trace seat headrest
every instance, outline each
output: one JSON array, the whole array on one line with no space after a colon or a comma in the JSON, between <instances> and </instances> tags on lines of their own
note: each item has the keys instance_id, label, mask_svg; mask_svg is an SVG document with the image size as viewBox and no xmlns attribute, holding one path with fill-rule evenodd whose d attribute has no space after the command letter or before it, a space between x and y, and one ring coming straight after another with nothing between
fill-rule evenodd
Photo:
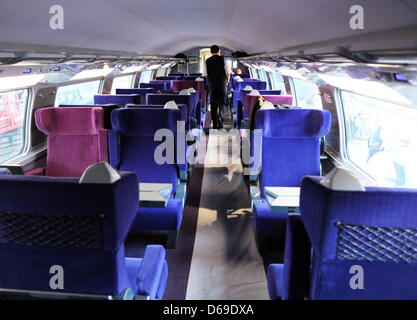
<instances>
[{"instance_id":1,"label":"seat headrest","mask_svg":"<svg viewBox=\"0 0 417 320\"><path fill-rule=\"evenodd\" d=\"M334 167L320 182L320 184L328 188L333 190L344 191L366 191L360 180L358 178L354 173L344 168L340 167Z\"/></svg>"},{"instance_id":2,"label":"seat headrest","mask_svg":"<svg viewBox=\"0 0 417 320\"><path fill-rule=\"evenodd\" d=\"M121 179L121 177L117 171L106 162L101 162L88 166L79 180L79 184L86 184L90 183L99 184L111 184Z\"/></svg>"},{"instance_id":3,"label":"seat headrest","mask_svg":"<svg viewBox=\"0 0 417 320\"><path fill-rule=\"evenodd\" d=\"M109 95L106 94L102 95L95 95L94 98L94 104L110 104L125 105L129 103L130 104L136 104L140 103L140 95L138 94L123 94Z\"/></svg>"},{"instance_id":4,"label":"seat headrest","mask_svg":"<svg viewBox=\"0 0 417 320\"><path fill-rule=\"evenodd\" d=\"M195 81L200 82L200 81L204 81L204 79L200 77L199 77L195 79Z\"/></svg>"},{"instance_id":5,"label":"seat headrest","mask_svg":"<svg viewBox=\"0 0 417 320\"><path fill-rule=\"evenodd\" d=\"M260 128L263 129L263 136L273 138L313 138L318 139L327 134L330 128L331 120L331 116L329 111L323 110L299 109L275 109L273 110L258 110L256 113L256 128Z\"/></svg>"},{"instance_id":6,"label":"seat headrest","mask_svg":"<svg viewBox=\"0 0 417 320\"><path fill-rule=\"evenodd\" d=\"M184 89L180 91L179 94L180 95L190 95L190 93L188 89Z\"/></svg>"},{"instance_id":7,"label":"seat headrest","mask_svg":"<svg viewBox=\"0 0 417 320\"><path fill-rule=\"evenodd\" d=\"M258 90L251 90L249 94L249 95L256 96L260 96L260 94Z\"/></svg>"},{"instance_id":8,"label":"seat headrest","mask_svg":"<svg viewBox=\"0 0 417 320\"><path fill-rule=\"evenodd\" d=\"M48 135L95 135L99 134L99 130L104 129L104 115L102 107L94 107L78 108L80 107L73 108L69 107L65 108L52 108L46 108L40 109L35 112L35 118L36 124L39 130Z\"/></svg>"},{"instance_id":9,"label":"seat headrest","mask_svg":"<svg viewBox=\"0 0 417 320\"><path fill-rule=\"evenodd\" d=\"M180 119L180 111L178 110L167 109L150 107L151 108L141 107L135 108L134 106L129 108L124 108L113 111L112 116L112 125L114 130L119 131L124 135L129 136L153 137L156 131L163 128L176 132L176 127L177 123Z\"/></svg>"},{"instance_id":10,"label":"seat headrest","mask_svg":"<svg viewBox=\"0 0 417 320\"><path fill-rule=\"evenodd\" d=\"M189 88L188 91L190 94L193 94L197 92L194 88Z\"/></svg>"},{"instance_id":11,"label":"seat headrest","mask_svg":"<svg viewBox=\"0 0 417 320\"><path fill-rule=\"evenodd\" d=\"M280 95L263 95L264 99L274 104L275 105L280 105L284 104L291 105L293 104L293 96L291 95L282 96Z\"/></svg>"},{"instance_id":12,"label":"seat headrest","mask_svg":"<svg viewBox=\"0 0 417 320\"><path fill-rule=\"evenodd\" d=\"M178 106L175 101L171 101L173 100L169 101L166 104L165 102L164 109L169 109L178 110Z\"/></svg>"},{"instance_id":13,"label":"seat headrest","mask_svg":"<svg viewBox=\"0 0 417 320\"><path fill-rule=\"evenodd\" d=\"M247 85L242 89L245 91L252 91L253 90L252 86L248 85Z\"/></svg>"},{"instance_id":14,"label":"seat headrest","mask_svg":"<svg viewBox=\"0 0 417 320\"><path fill-rule=\"evenodd\" d=\"M275 109L274 104L270 103L272 102L266 101L265 101L260 109L261 110L271 110Z\"/></svg>"},{"instance_id":15,"label":"seat headrest","mask_svg":"<svg viewBox=\"0 0 417 320\"><path fill-rule=\"evenodd\" d=\"M11 175L11 171L7 168L0 168L0 175Z\"/></svg>"},{"instance_id":16,"label":"seat headrest","mask_svg":"<svg viewBox=\"0 0 417 320\"><path fill-rule=\"evenodd\" d=\"M244 82L244 80L240 78L235 81L237 82Z\"/></svg>"},{"instance_id":17,"label":"seat headrest","mask_svg":"<svg viewBox=\"0 0 417 320\"><path fill-rule=\"evenodd\" d=\"M236 76L232 79L237 80L242 79L241 76Z\"/></svg>"}]
</instances>

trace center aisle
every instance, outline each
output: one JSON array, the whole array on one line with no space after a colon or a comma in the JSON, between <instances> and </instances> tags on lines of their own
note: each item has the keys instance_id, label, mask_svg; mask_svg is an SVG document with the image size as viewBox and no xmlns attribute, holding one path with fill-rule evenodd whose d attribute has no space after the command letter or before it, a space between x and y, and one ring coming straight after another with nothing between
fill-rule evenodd
<instances>
[{"instance_id":1,"label":"center aisle","mask_svg":"<svg viewBox=\"0 0 417 320\"><path fill-rule=\"evenodd\" d=\"M250 198L244 180L240 158L238 133L215 132L211 131L208 141L205 161L197 228L188 282L186 300L209 299L219 300L238 299L268 299L267 285L263 262L256 246L254 234L251 223L250 206Z\"/></svg>"}]
</instances>

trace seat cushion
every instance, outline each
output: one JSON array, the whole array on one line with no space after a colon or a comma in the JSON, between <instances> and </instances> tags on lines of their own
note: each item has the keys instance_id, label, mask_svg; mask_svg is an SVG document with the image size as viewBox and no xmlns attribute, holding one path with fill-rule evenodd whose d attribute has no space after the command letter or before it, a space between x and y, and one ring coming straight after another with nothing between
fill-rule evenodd
<instances>
[{"instance_id":1,"label":"seat cushion","mask_svg":"<svg viewBox=\"0 0 417 320\"><path fill-rule=\"evenodd\" d=\"M255 230L259 233L270 236L277 237L281 239L285 239L285 235L286 223L288 215L287 213L271 212L268 204L266 200L262 198L262 200L258 202L254 202L253 207L253 221Z\"/></svg>"},{"instance_id":2,"label":"seat cushion","mask_svg":"<svg viewBox=\"0 0 417 320\"><path fill-rule=\"evenodd\" d=\"M183 214L182 201L173 198L168 201L166 208L154 208L138 207L136 219L133 226L133 230L178 230L181 224Z\"/></svg>"},{"instance_id":3,"label":"seat cushion","mask_svg":"<svg viewBox=\"0 0 417 320\"><path fill-rule=\"evenodd\" d=\"M283 264L272 264L268 267L267 274L267 282L269 295L271 300L281 300L282 290L283 276L283 272L284 268Z\"/></svg>"}]
</instances>

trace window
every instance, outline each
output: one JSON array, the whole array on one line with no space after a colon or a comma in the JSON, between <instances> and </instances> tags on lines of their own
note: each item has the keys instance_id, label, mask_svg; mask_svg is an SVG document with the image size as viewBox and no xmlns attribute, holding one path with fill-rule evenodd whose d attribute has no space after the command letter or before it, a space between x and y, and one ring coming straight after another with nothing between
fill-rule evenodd
<instances>
[{"instance_id":1,"label":"window","mask_svg":"<svg viewBox=\"0 0 417 320\"><path fill-rule=\"evenodd\" d=\"M81 83L60 87L58 88L56 97L55 102L55 107L56 107L62 104L82 105L87 104L94 104L94 95L99 94L100 84L101 80L96 80L96 81Z\"/></svg>"},{"instance_id":2,"label":"window","mask_svg":"<svg viewBox=\"0 0 417 320\"><path fill-rule=\"evenodd\" d=\"M296 101L296 105L299 107L309 109L322 109L322 103L320 93L317 85L313 82L292 78L292 81L294 89Z\"/></svg>"},{"instance_id":3,"label":"window","mask_svg":"<svg viewBox=\"0 0 417 320\"><path fill-rule=\"evenodd\" d=\"M267 87L266 88L268 91L269 89L269 84L267 75L266 71L262 70L258 70L258 73L261 81L266 82Z\"/></svg>"},{"instance_id":4,"label":"window","mask_svg":"<svg viewBox=\"0 0 417 320\"><path fill-rule=\"evenodd\" d=\"M143 71L140 76L140 83L148 83L152 80L153 70L146 70L148 71Z\"/></svg>"},{"instance_id":5,"label":"window","mask_svg":"<svg viewBox=\"0 0 417 320\"><path fill-rule=\"evenodd\" d=\"M3 163L19 155L24 151L25 143L25 121L29 98L29 93L27 89L19 90L2 93L0 93L0 163Z\"/></svg>"},{"instance_id":6,"label":"window","mask_svg":"<svg viewBox=\"0 0 417 320\"><path fill-rule=\"evenodd\" d=\"M417 168L416 164L417 154L417 136L415 132L415 125L417 121L417 108L390 103L352 93L345 91L341 91L341 98L343 106L343 112L345 120L346 154L347 159L370 176L375 179L379 186L417 187Z\"/></svg>"},{"instance_id":7,"label":"window","mask_svg":"<svg viewBox=\"0 0 417 320\"><path fill-rule=\"evenodd\" d=\"M131 75L126 76L118 77L117 77L113 79L111 91L111 94L115 94L116 93L116 89L121 88L130 88L132 87L133 77L135 76Z\"/></svg>"},{"instance_id":8,"label":"window","mask_svg":"<svg viewBox=\"0 0 417 320\"><path fill-rule=\"evenodd\" d=\"M270 74L272 90L281 90L281 94L285 95L286 93L286 89L284 79L281 75L277 73L271 72Z\"/></svg>"}]
</instances>

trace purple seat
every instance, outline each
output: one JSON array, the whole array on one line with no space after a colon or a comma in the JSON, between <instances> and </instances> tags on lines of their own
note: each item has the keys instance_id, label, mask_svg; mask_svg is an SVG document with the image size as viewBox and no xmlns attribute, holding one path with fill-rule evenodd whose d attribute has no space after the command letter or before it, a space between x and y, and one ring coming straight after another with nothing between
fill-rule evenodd
<instances>
[{"instance_id":1,"label":"purple seat","mask_svg":"<svg viewBox=\"0 0 417 320\"><path fill-rule=\"evenodd\" d=\"M138 197L138 181L135 173L121 173L121 179L111 184L79 183L79 179L15 175L0 175L0 254L3 258L0 267L0 290L2 296L19 297L93 299L119 299L137 297L162 300L168 275L168 268L165 259L165 250L160 246L148 246L142 258L126 258L124 243L136 216ZM63 288L50 287L59 270L62 270L64 278Z\"/></svg>"},{"instance_id":2,"label":"purple seat","mask_svg":"<svg viewBox=\"0 0 417 320\"><path fill-rule=\"evenodd\" d=\"M179 76L160 76L155 78L157 79L155 80L180 80L181 77Z\"/></svg>"},{"instance_id":3,"label":"purple seat","mask_svg":"<svg viewBox=\"0 0 417 320\"><path fill-rule=\"evenodd\" d=\"M137 94L118 94L114 95L103 94L99 95L95 95L94 98L94 104L100 105L107 104L116 104L121 106L125 106L127 104L139 104L140 102L140 96Z\"/></svg>"},{"instance_id":4,"label":"purple seat","mask_svg":"<svg viewBox=\"0 0 417 320\"><path fill-rule=\"evenodd\" d=\"M147 94L156 93L157 90L153 88L131 88L125 89L119 88L121 89L116 89L116 93L117 95L126 94L132 94L139 95L140 97L140 104L142 104L146 103L146 96Z\"/></svg>"},{"instance_id":5,"label":"purple seat","mask_svg":"<svg viewBox=\"0 0 417 320\"><path fill-rule=\"evenodd\" d=\"M190 122L194 123L198 123L197 109L199 102L199 95L197 91L195 94L186 95L172 94L151 94L147 95L146 100L146 104L151 105L163 105L170 101L174 101L178 104L183 104L187 105L188 115L186 121L186 129L188 130L193 128L196 125L190 126Z\"/></svg>"},{"instance_id":6,"label":"purple seat","mask_svg":"<svg viewBox=\"0 0 417 320\"><path fill-rule=\"evenodd\" d=\"M119 170L137 172L141 182L150 183L168 183L172 185L172 193L166 208L151 208L139 207L137 211L137 217L133 227L136 230L168 230L168 236L167 247L175 247L176 238L182 221L183 207L185 194L184 193L185 184L179 183L179 168L178 163L185 163L185 153L180 154L177 150L177 146L185 148L185 134L182 142L183 146L178 146L179 140L177 136L177 123L180 118L180 111L153 107L149 108L141 107L130 107L113 111L112 118L113 131L118 135L110 141L110 162L113 167ZM173 141L167 142L172 149L173 154L165 154L169 158L160 165L155 158L156 148L161 145L162 141L155 141L155 133L161 129L168 130L172 135Z\"/></svg>"},{"instance_id":7,"label":"purple seat","mask_svg":"<svg viewBox=\"0 0 417 320\"><path fill-rule=\"evenodd\" d=\"M163 83L142 83L140 84L140 88L152 88L158 91L163 90L168 90L167 85L165 82Z\"/></svg>"},{"instance_id":8,"label":"purple seat","mask_svg":"<svg viewBox=\"0 0 417 320\"><path fill-rule=\"evenodd\" d=\"M173 87L173 81L175 80L152 80L151 79L150 84L157 83L161 83L165 84L165 86L166 90L171 91L172 91Z\"/></svg>"},{"instance_id":9,"label":"purple seat","mask_svg":"<svg viewBox=\"0 0 417 320\"><path fill-rule=\"evenodd\" d=\"M283 242L285 235L286 223L288 212L272 212L265 197L264 187L299 187L304 176L309 175L320 175L320 139L329 131L331 115L328 111L304 109L276 109L274 110L259 110L256 114L256 128L262 130L261 159L261 168L254 168L255 172L260 170L259 182L260 188L260 199L253 200L253 220L255 230L262 235L279 238Z\"/></svg>"},{"instance_id":10,"label":"purple seat","mask_svg":"<svg viewBox=\"0 0 417 320\"><path fill-rule=\"evenodd\" d=\"M36 111L35 116L36 124L39 130L47 135L47 141L48 145L46 167L44 171L33 171L28 174L40 174L44 173L46 176L63 177L80 177L88 166L103 161L108 161L108 154L107 131L104 127L103 109L99 107L78 107L74 108L43 108Z\"/></svg>"},{"instance_id":11,"label":"purple seat","mask_svg":"<svg viewBox=\"0 0 417 320\"><path fill-rule=\"evenodd\" d=\"M284 265L271 265L268 272L268 283L271 298L278 299L355 300L369 300L417 299L417 271L416 243L417 235L417 189L402 189L369 187L364 191L352 191L332 190L320 184L321 177L305 177L301 183L300 214L298 226L292 229L291 246L286 246ZM360 282L360 274L363 274L363 289L356 287Z\"/></svg>"},{"instance_id":12,"label":"purple seat","mask_svg":"<svg viewBox=\"0 0 417 320\"><path fill-rule=\"evenodd\" d=\"M76 108L77 107L89 108L94 107L100 107L103 109L104 113L103 112L104 120L104 128L107 129L111 129L111 112L121 106L114 104L108 104L106 105L60 105L58 106L63 108L66 107Z\"/></svg>"}]
</instances>

